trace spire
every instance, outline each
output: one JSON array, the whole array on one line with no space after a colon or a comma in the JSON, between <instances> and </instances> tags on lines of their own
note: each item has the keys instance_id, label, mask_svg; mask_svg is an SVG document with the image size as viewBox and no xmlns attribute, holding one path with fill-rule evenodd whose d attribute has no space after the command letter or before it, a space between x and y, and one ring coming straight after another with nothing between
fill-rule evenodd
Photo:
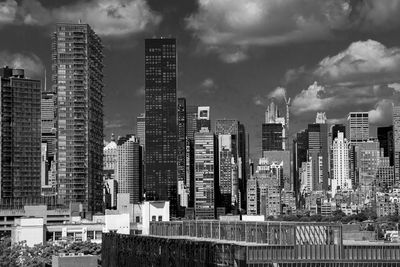
<instances>
[{"instance_id":1,"label":"spire","mask_svg":"<svg viewBox=\"0 0 400 267\"><path fill-rule=\"evenodd\" d=\"M111 135L111 141L115 142L115 137L113 132Z\"/></svg>"}]
</instances>

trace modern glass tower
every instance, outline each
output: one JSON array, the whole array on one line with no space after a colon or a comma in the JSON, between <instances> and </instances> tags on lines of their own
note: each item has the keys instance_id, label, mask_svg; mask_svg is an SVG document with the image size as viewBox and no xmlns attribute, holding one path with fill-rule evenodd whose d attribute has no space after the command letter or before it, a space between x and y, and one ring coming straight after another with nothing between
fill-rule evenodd
<instances>
[{"instance_id":1,"label":"modern glass tower","mask_svg":"<svg viewBox=\"0 0 400 267\"><path fill-rule=\"evenodd\" d=\"M58 198L59 204L67 204L74 202L80 202L88 212L102 211L103 127L103 57L101 40L88 24L57 24L52 41L52 74L53 90L57 96L56 103L57 153L56 151L57 169Z\"/></svg>"},{"instance_id":2,"label":"modern glass tower","mask_svg":"<svg viewBox=\"0 0 400 267\"><path fill-rule=\"evenodd\" d=\"M41 97L41 84L39 80L28 79L24 77L24 70L20 69L12 69L5 67L0 69L0 134L0 156L1 161L0 176L0 199L2 204L9 205L22 205L36 202L40 199L41 187Z\"/></svg>"},{"instance_id":3,"label":"modern glass tower","mask_svg":"<svg viewBox=\"0 0 400 267\"><path fill-rule=\"evenodd\" d=\"M146 121L145 134L146 164L145 168L146 174L144 185L147 200L170 200L170 215L175 217L177 208L177 108L176 88L177 84L176 77L177 68L176 47L176 40L168 38L160 38L158 39L145 39L145 113Z\"/></svg>"}]
</instances>

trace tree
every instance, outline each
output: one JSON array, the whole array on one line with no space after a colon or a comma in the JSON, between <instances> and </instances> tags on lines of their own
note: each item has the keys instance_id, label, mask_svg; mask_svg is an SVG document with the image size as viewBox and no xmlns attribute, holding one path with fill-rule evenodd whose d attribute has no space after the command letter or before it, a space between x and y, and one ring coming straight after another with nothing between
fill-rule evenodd
<instances>
[{"instance_id":1,"label":"tree","mask_svg":"<svg viewBox=\"0 0 400 267\"><path fill-rule=\"evenodd\" d=\"M49 242L31 247L26 246L26 244L22 242L17 244L11 244L11 238L2 238L0 241L0 266L51 266L52 256L61 253L80 253L100 256L101 252L101 244L99 244L88 242L63 242L57 243Z\"/></svg>"}]
</instances>

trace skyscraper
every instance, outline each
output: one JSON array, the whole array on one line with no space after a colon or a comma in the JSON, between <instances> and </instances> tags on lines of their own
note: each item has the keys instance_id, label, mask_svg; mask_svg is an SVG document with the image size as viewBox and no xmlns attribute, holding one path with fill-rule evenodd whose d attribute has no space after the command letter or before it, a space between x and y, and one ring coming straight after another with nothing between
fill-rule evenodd
<instances>
[{"instance_id":1,"label":"skyscraper","mask_svg":"<svg viewBox=\"0 0 400 267\"><path fill-rule=\"evenodd\" d=\"M186 147L187 143L186 132L187 132L186 125L186 98L178 98L178 108L177 112L178 124L178 149L177 153L178 175L178 193L180 206L187 207L188 205L188 199L187 197L189 193L189 188L186 187L187 183L186 174L187 176L186 167L187 167L186 160L187 160L186 153Z\"/></svg>"},{"instance_id":2,"label":"skyscraper","mask_svg":"<svg viewBox=\"0 0 400 267\"><path fill-rule=\"evenodd\" d=\"M52 40L52 71L53 91L57 94L56 106L57 150L56 154L57 164L58 203L67 205L72 202L81 202L85 209L90 212L102 211L103 149L103 63L102 42L88 24L69 24L59 23L56 27Z\"/></svg>"},{"instance_id":3,"label":"skyscraper","mask_svg":"<svg viewBox=\"0 0 400 267\"><path fill-rule=\"evenodd\" d=\"M374 185L378 168L380 163L380 160L383 156L383 150L381 149L377 140L369 140L362 142L358 143L355 147L355 152L356 158L355 165L357 171L355 177L354 185L365 191L371 190Z\"/></svg>"},{"instance_id":4,"label":"skyscraper","mask_svg":"<svg viewBox=\"0 0 400 267\"><path fill-rule=\"evenodd\" d=\"M265 115L265 122L262 126L262 151L288 150L286 121L288 117L280 117L279 111L277 105L272 100L267 108Z\"/></svg>"},{"instance_id":5,"label":"skyscraper","mask_svg":"<svg viewBox=\"0 0 400 267\"><path fill-rule=\"evenodd\" d=\"M324 123L316 123L308 125L308 156L312 158L313 178L313 190L328 190L329 163L329 152L330 146L328 140L328 125Z\"/></svg>"},{"instance_id":6,"label":"skyscraper","mask_svg":"<svg viewBox=\"0 0 400 267\"><path fill-rule=\"evenodd\" d=\"M136 136L139 140L140 145L144 148L145 144L145 113L141 113L136 119Z\"/></svg>"},{"instance_id":7,"label":"skyscraper","mask_svg":"<svg viewBox=\"0 0 400 267\"><path fill-rule=\"evenodd\" d=\"M303 162L307 162L308 158L307 159L308 143L308 133L307 129L297 133L296 136L295 140L293 142L293 191L295 192L296 196L298 196L302 190L301 189L301 184L302 180L300 176L300 169L302 168L302 164Z\"/></svg>"},{"instance_id":8,"label":"skyscraper","mask_svg":"<svg viewBox=\"0 0 400 267\"><path fill-rule=\"evenodd\" d=\"M110 206L105 208L116 207L118 189L117 182L117 171L118 157L117 144L115 141L114 134L112 134L111 141L104 147L103 152L103 180L105 188L104 201L107 205L106 197L105 197L108 192L111 196Z\"/></svg>"},{"instance_id":9,"label":"skyscraper","mask_svg":"<svg viewBox=\"0 0 400 267\"><path fill-rule=\"evenodd\" d=\"M210 111L210 107L208 106L199 106L198 108L196 124L197 128L197 132L199 132L202 128L206 127L210 132L211 130Z\"/></svg>"},{"instance_id":10,"label":"skyscraper","mask_svg":"<svg viewBox=\"0 0 400 267\"><path fill-rule=\"evenodd\" d=\"M192 106L186 105L186 134L187 138L186 147L186 180L187 178L186 184L189 189L188 206L190 207L194 207L194 189L195 191L194 182L194 135L197 131L197 124L198 106Z\"/></svg>"},{"instance_id":11,"label":"skyscraper","mask_svg":"<svg viewBox=\"0 0 400 267\"><path fill-rule=\"evenodd\" d=\"M177 138L178 131L177 126L177 118L176 79L177 69L176 46L176 39L163 38L159 39L145 39L145 110L146 114L145 141L145 158L146 156L145 167L146 177L144 185L147 200L170 200L170 215L175 217L177 209Z\"/></svg>"},{"instance_id":12,"label":"skyscraper","mask_svg":"<svg viewBox=\"0 0 400 267\"><path fill-rule=\"evenodd\" d=\"M344 133L338 131L337 136L334 140L332 145L333 157L333 169L332 192L332 196L334 197L338 189L351 189L352 185L351 179L349 177L349 145L347 141L344 137Z\"/></svg>"},{"instance_id":13,"label":"skyscraper","mask_svg":"<svg viewBox=\"0 0 400 267\"><path fill-rule=\"evenodd\" d=\"M12 69L5 67L0 69L0 103L1 109L0 118L0 153L1 158L0 179L0 199L2 204L21 205L28 203L33 203L40 199L41 189L41 99L41 84L39 80L25 78L23 69Z\"/></svg>"},{"instance_id":14,"label":"skyscraper","mask_svg":"<svg viewBox=\"0 0 400 267\"><path fill-rule=\"evenodd\" d=\"M393 126L389 126L385 127L378 127L377 130L377 135L379 142L380 146L384 151L384 157L389 157L389 162L391 166L393 166L394 160L394 156L393 137Z\"/></svg>"},{"instance_id":15,"label":"skyscraper","mask_svg":"<svg viewBox=\"0 0 400 267\"><path fill-rule=\"evenodd\" d=\"M367 141L369 138L369 117L368 112L350 112L347 118L346 135L345 135L348 141L352 144L359 142Z\"/></svg>"},{"instance_id":16,"label":"skyscraper","mask_svg":"<svg viewBox=\"0 0 400 267\"><path fill-rule=\"evenodd\" d=\"M56 127L55 129L56 121L55 116L56 112L56 108L55 103L56 99L56 95L54 92L50 92L44 91L41 97L41 131L42 153L42 164L41 179L42 195L54 195L56 192L56 166L55 162L56 142Z\"/></svg>"},{"instance_id":17,"label":"skyscraper","mask_svg":"<svg viewBox=\"0 0 400 267\"><path fill-rule=\"evenodd\" d=\"M142 164L141 151L141 147L138 139L131 135L127 135L126 137L120 137L117 142L117 173L118 189L118 193L129 193L129 199L131 204L138 203L142 198L142 179L141 175L142 173L141 168Z\"/></svg>"},{"instance_id":18,"label":"skyscraper","mask_svg":"<svg viewBox=\"0 0 400 267\"><path fill-rule=\"evenodd\" d=\"M215 186L217 183L217 158L215 155L215 135L205 127L199 132L195 133L195 216L199 219L214 219L216 210L215 203Z\"/></svg>"},{"instance_id":19,"label":"skyscraper","mask_svg":"<svg viewBox=\"0 0 400 267\"><path fill-rule=\"evenodd\" d=\"M272 151L283 150L283 129L282 124L278 123L266 123L262 124L262 151Z\"/></svg>"},{"instance_id":20,"label":"skyscraper","mask_svg":"<svg viewBox=\"0 0 400 267\"><path fill-rule=\"evenodd\" d=\"M225 207L227 212L231 212L231 208L234 207L236 213L239 208L246 209L246 193L247 195L246 188L247 183L246 178L246 147L245 130L243 125L239 121L230 119L220 119L216 121L215 128L215 133L218 139L219 179L219 191L221 204Z\"/></svg>"}]
</instances>

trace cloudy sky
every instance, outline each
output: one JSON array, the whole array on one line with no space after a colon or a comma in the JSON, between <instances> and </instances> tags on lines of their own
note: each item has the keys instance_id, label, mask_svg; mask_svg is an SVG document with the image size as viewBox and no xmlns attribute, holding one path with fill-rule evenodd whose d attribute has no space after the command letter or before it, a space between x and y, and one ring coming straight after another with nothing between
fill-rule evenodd
<instances>
[{"instance_id":1,"label":"cloudy sky","mask_svg":"<svg viewBox=\"0 0 400 267\"><path fill-rule=\"evenodd\" d=\"M392 102L398 103L400 87L400 0L229 0L21 0L0 0L0 64L26 68L29 76L41 78L46 67L49 80L51 67L50 59L51 35L56 22L87 22L101 36L105 46L105 132L107 139L113 131L117 135L135 133L135 117L144 110L144 38L165 36L178 38L178 95L186 97L188 104L211 106L211 118L235 118L244 123L250 135L252 156L258 156L261 143L261 125L264 119L265 107L271 96L281 101L284 94L292 98L291 115L291 134L305 128L308 123L313 122L317 111L324 111L332 122L341 121L349 111L369 111L371 125L390 125Z\"/></svg>"}]
</instances>

